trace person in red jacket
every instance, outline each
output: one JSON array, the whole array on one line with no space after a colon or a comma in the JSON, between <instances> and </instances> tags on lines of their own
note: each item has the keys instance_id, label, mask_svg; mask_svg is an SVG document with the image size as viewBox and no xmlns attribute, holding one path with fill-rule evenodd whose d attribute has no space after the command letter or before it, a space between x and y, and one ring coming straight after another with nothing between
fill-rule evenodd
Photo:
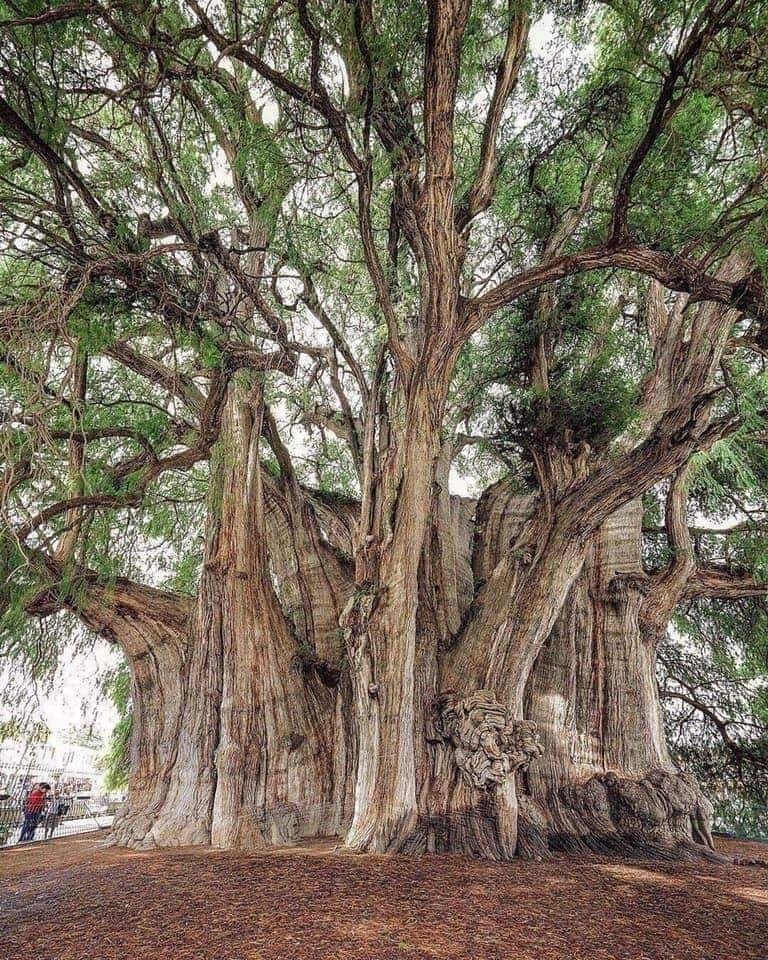
<instances>
[{"instance_id":1,"label":"person in red jacket","mask_svg":"<svg viewBox=\"0 0 768 960\"><path fill-rule=\"evenodd\" d=\"M34 840L35 833L46 807L48 794L51 789L49 783L41 782L34 786L27 797L24 806L24 824L18 842L25 842Z\"/></svg>"}]
</instances>

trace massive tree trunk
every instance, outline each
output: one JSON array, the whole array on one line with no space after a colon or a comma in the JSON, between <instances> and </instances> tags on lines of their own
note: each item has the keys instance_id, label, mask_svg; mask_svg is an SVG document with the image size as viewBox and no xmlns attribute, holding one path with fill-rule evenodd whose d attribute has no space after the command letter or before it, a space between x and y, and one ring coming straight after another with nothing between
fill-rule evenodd
<instances>
[{"instance_id":1,"label":"massive tree trunk","mask_svg":"<svg viewBox=\"0 0 768 960\"><path fill-rule=\"evenodd\" d=\"M692 779L676 770L667 753L655 678L656 650L660 625L666 626L691 570L676 570L681 561L650 579L642 570L642 507L637 500L614 512L593 536L558 538L557 523L542 526L540 500L511 495L505 483L490 489L477 506L473 568L479 590L457 647L442 657L441 696L434 704L428 736L434 745L432 784L424 804L429 849L462 851L502 860L517 853L541 857L551 848L576 848L640 850L661 855L683 855L711 846L709 805ZM501 576L514 592L503 600L493 582ZM518 647L496 642L513 628ZM510 625L510 608L520 613Z\"/></svg>"},{"instance_id":2,"label":"massive tree trunk","mask_svg":"<svg viewBox=\"0 0 768 960\"><path fill-rule=\"evenodd\" d=\"M364 400L360 433L347 407L342 412L362 485L360 519L352 544L355 586L318 535L317 519L294 478L289 456L268 413L263 430L281 469L279 481L268 483L269 523L264 511L258 448L264 406L248 401L221 435L248 452L224 479L223 506L209 546L193 638L187 708L200 716L183 724L207 750L204 761L188 766L211 796L210 831L214 844L246 846L286 833L268 824L271 810L303 810L312 794L336 806L349 846L360 851L454 850L505 859L517 852L519 821L531 845L535 818L542 848L557 831L555 795L573 786L562 735L556 744L544 702L552 704L547 684L562 682L588 714L601 713L594 769L587 791L602 790L611 809L604 824L579 829L625 835L646 832L635 783L652 783L656 806L668 806L663 840L683 838L679 793L658 728L653 649L639 635L645 583L635 549L632 569L605 577L613 560L601 561L600 549L614 534L600 529L625 503L670 475L720 434L710 427L710 382L723 340L714 336L703 361L686 370L684 389L668 397L665 384L648 386L644 400L656 400L640 441L615 458L563 436L538 436L529 448L539 489L524 521L489 548L483 530L476 536L473 577L466 572L467 554L447 533L453 518L446 484L452 455L442 434L452 374L464 342L478 323L460 293L466 242L456 216L452 118L469 4L442 0L430 6L425 58L424 121L425 173L422 187L410 196L405 175L396 219L411 246L419 274L421 306L414 324L403 327L386 288L369 218L370 185L365 168L356 166L363 246L388 333L389 363L382 354L371 389L362 384ZM550 724L552 783L533 792L526 784L542 753L527 707ZM576 638L557 620L569 599L585 608L586 635ZM548 361L542 348L530 381L546 395ZM219 677L220 693L195 706L197 684ZM541 294L538 318L543 331L557 306L551 295ZM285 532L266 557L265 534L282 523ZM586 671L584 653L598 649L599 678ZM301 641L300 674L289 669L296 633ZM583 592L590 576L602 590L598 601ZM321 675L338 678L334 692L321 684ZM340 650L333 625L339 619L345 646ZM203 739L214 727L215 753ZM541 652L554 627L553 645ZM198 660L209 668L192 673ZM270 575L281 577L276 593Z\"/></svg>"},{"instance_id":3,"label":"massive tree trunk","mask_svg":"<svg viewBox=\"0 0 768 960\"><path fill-rule=\"evenodd\" d=\"M437 725L434 790L430 818L430 845L438 849L454 849L495 859L508 859L516 854L519 804L514 773L539 756L534 728L524 721L523 692L535 660L584 562L590 540L587 533L577 534L567 512L556 513L552 505L583 477L584 463L579 458L550 465L551 484L546 497L513 497L509 482L492 486L478 504L472 563L477 589L460 635L443 658L441 676L442 697L433 712ZM467 763L482 769L467 770Z\"/></svg>"},{"instance_id":4,"label":"massive tree trunk","mask_svg":"<svg viewBox=\"0 0 768 960\"><path fill-rule=\"evenodd\" d=\"M741 344L765 340L758 274L734 253L711 274L726 245L675 255L641 245L629 228L643 208L640 171L697 78L699 62L727 22L710 12L683 32L648 123L618 174L610 236L597 241L596 184L618 159L602 150L582 151L579 194L563 209L539 175L555 154L532 155L527 182L537 227L508 242L491 209L514 123L509 120L530 24L528 5L512 3L487 38L470 0L430 0L424 7L422 94L386 62L373 3L353 4L354 16L329 19L305 2L263 25L267 53L273 29L309 53L306 77L239 39L239 21L195 3L176 32L238 62L223 84L233 109L215 111L207 85L218 66L190 71L168 33L121 28L119 42L169 61L157 82L201 123L231 169L233 223L185 213L185 174L171 156L184 125L167 138L150 102L141 100L139 142L165 167L181 205L160 220L128 209L30 126L35 99L22 83L27 120L4 102L3 119L14 143L42 163L55 202L31 213L28 227L59 279L12 304L2 317L11 333L34 317L43 321L46 356L3 357L34 403L2 422L22 460L5 473L3 503L20 482L30 489L7 513L19 543L32 557L58 539L52 580L89 553L92 512L142 507L159 477L207 462L215 445L202 574L194 604L119 582L114 590L91 586L76 613L123 646L133 674L135 724L130 805L114 830L117 840L135 845L204 843L248 849L309 834L344 832L348 846L363 851L452 850L496 858L557 846L686 848L691 827L707 842L706 808L693 784L675 772L664 749L654 679L655 643L692 572L688 546L660 576L648 579L640 565L638 508L625 504L665 480L737 425L721 388L731 384L722 356L735 331ZM611 280L598 325L574 324L593 296L574 282L579 274L607 269L637 271L689 292L669 306L669 293L654 281L639 316L648 336L635 366L649 362L626 437L612 436L612 416L598 427L551 389L560 371L573 373L622 342L628 313ZM346 439L362 491L358 517L351 523L303 489L263 397L264 379L279 371L308 376L308 393L339 404L326 417ZM135 309L140 350L126 340L88 346L121 384L143 383L133 400L168 414L167 429L145 432L130 423L107 427L89 411L88 355L71 320L113 295ZM537 494L514 503L508 480L480 501L473 536L467 507L449 496L453 426L473 421L508 463L532 465ZM338 285L350 256L346 243L334 269L317 269L327 245L315 230L306 248L280 210L295 193L301 218L338 175L343 210L356 209L354 298ZM307 143L285 152L251 92L265 85L311 120ZM468 85L477 73L489 104L476 144L465 136ZM465 354L483 387L469 392L453 374L462 350L496 316L500 327ZM533 399L525 426L496 415L496 394ZM33 455L54 464L59 440L68 442L68 483L33 469ZM345 62L349 91L343 104L325 81L329 51ZM264 169L244 172L243 124L270 155ZM461 68L479 50L501 53L491 90L481 70ZM153 210L168 199L163 169L139 189ZM472 352L504 345L515 351L514 363L476 362ZM118 440L123 453L90 455L105 440ZM55 370L72 347L69 384ZM572 347L574 333L589 338L594 355ZM78 130L94 150L112 150L108 142ZM668 529L673 550L685 536L679 525ZM456 106L462 112L462 145L454 137ZM48 15L18 22L43 30ZM32 503L63 497L26 517Z\"/></svg>"},{"instance_id":5,"label":"massive tree trunk","mask_svg":"<svg viewBox=\"0 0 768 960\"><path fill-rule=\"evenodd\" d=\"M205 844L242 849L296 840L299 836L338 833L343 805L335 802L344 785L339 785L334 739L335 681L317 667L316 657L304 657L274 590L267 560L259 446L261 431L261 400L232 386L224 415L215 460L202 576L196 601L182 605L183 617L163 593L145 590L131 599L131 607L121 592L104 591L79 614L92 626L121 645L132 669L134 722L130 800L112 835L117 842L132 846Z\"/></svg>"},{"instance_id":6,"label":"massive tree trunk","mask_svg":"<svg viewBox=\"0 0 768 960\"><path fill-rule=\"evenodd\" d=\"M333 805L333 696L314 671L302 670L297 643L275 593L268 564L260 450L264 404L257 389L248 395L233 386L225 413L216 461L217 486L210 516L204 575L198 600L198 645L209 650L210 675L220 679L220 691L208 708L219 709L207 726L217 731L213 748L209 806L210 838L213 845L243 849L297 839L301 834L331 832L337 827ZM190 686L188 703L198 692ZM206 747L205 736L198 736L198 743Z\"/></svg>"},{"instance_id":7,"label":"massive tree trunk","mask_svg":"<svg viewBox=\"0 0 768 960\"><path fill-rule=\"evenodd\" d=\"M493 633L482 632L490 616L503 617L505 604L494 596L494 610L482 611L483 586L507 555L524 571L553 548L544 536L534 549L537 499L511 495L507 484L497 485L477 504L447 496L446 470L438 470L425 511L405 485L413 521L427 514L415 572L405 566L417 595L378 596L370 583L354 592L340 552L318 532L344 522L338 511L318 525L310 493L273 487L262 515L259 400L233 391L224 419L200 590L195 605L170 606L161 594L119 600L114 593L88 608L89 623L120 642L133 668L135 723L130 807L114 829L115 841L135 846L203 843L245 849L308 835L346 834L348 844L362 849L466 852L492 859L545 855L551 849L639 850L665 856L691 853L694 840L709 844L706 802L691 779L677 773L666 752L654 674L658 625L678 600L686 577L657 574L653 594L641 564L641 509L637 500L617 512L579 550L567 570L540 567L535 590L555 625L526 623L550 634L527 675L519 713L487 683ZM265 523L282 544L272 552L282 605L265 560ZM346 595L347 659L342 658L335 621ZM289 617L299 592L320 604ZM552 611L555 587L566 595L559 616Z\"/></svg>"},{"instance_id":8,"label":"massive tree trunk","mask_svg":"<svg viewBox=\"0 0 768 960\"><path fill-rule=\"evenodd\" d=\"M180 748L189 624L192 605L187 599L119 581L109 589L88 585L84 595L73 608L87 625L121 647L131 671L132 730L130 745L130 768L127 805L114 822L110 836L113 842L132 847L163 845L174 839L157 832L158 816L165 806Z\"/></svg>"},{"instance_id":9,"label":"massive tree trunk","mask_svg":"<svg viewBox=\"0 0 768 960\"><path fill-rule=\"evenodd\" d=\"M537 723L545 753L527 772L521 785L525 795L520 818L520 852L529 856L542 856L547 849L592 850L673 856L701 853L711 846L708 821L711 810L692 778L676 770L667 751L655 676L656 650L654 639L642 629L643 611L650 598L651 582L641 566L641 504L636 500L609 518L593 540L583 571L571 589L567 601L535 665L525 691L525 716Z\"/></svg>"},{"instance_id":10,"label":"massive tree trunk","mask_svg":"<svg viewBox=\"0 0 768 960\"><path fill-rule=\"evenodd\" d=\"M476 507L448 494L449 457L436 429L441 411L427 390L410 412L410 428L391 443L368 526L357 531L356 588L344 554L351 518L299 487L258 392L231 387L217 447L202 578L191 616L168 618L160 601L144 610L140 628L125 626L127 606L111 603L95 625L114 634L129 656L134 674L137 727L131 803L114 836L129 845L204 843L246 849L311 835L343 833L353 849L461 851L497 860L559 848L689 850L692 837L708 843L706 805L693 782L676 773L666 753L655 685L655 640L685 586L689 566L657 576L652 595L640 562L640 509L637 502L614 513L595 533L543 498L513 496L504 482L489 490ZM578 460L561 472L560 505L583 480ZM260 461L266 437L282 466L279 479L267 478Z\"/></svg>"},{"instance_id":11,"label":"massive tree trunk","mask_svg":"<svg viewBox=\"0 0 768 960\"><path fill-rule=\"evenodd\" d=\"M322 651L304 633L286 616L264 563L259 459L259 403L238 393L228 405L217 463L218 488L212 499L204 569L196 603L172 602L162 593L111 590L78 612L94 627L121 643L133 670L135 719L130 803L113 831L115 841L133 846L205 843L243 849L315 835L346 833L351 846L385 850L466 852L492 859L545 855L551 849L589 849L685 855L709 842L707 805L692 780L674 770L665 746L654 673L658 625L684 588L685 578L656 575L654 592L641 564L641 509L637 500L614 514L584 548L583 569L573 577L564 605L525 682L522 711L515 715L468 656L454 647L473 631L477 662L488 663L488 638L477 628L484 618L472 604L472 580L482 585L510 543L523 543L538 502L498 485L476 506L455 496L440 504L448 485L434 484L428 509L433 521L419 551L412 630L404 607L398 633L386 634L376 620L376 598L371 590L352 593L346 570L333 568L334 546L291 526L293 547L275 551L277 580L285 597L301 589L324 598L331 611L350 593L345 615L349 661L335 662L333 612L315 610L314 623L327 622ZM409 664L389 688L408 695L404 703L387 696L385 665L405 667L398 647L383 642L393 635L412 643ZM397 733L410 753L398 762L381 748ZM285 502L275 514L276 488L270 512L273 535L285 527ZM449 533L455 541L447 562L441 545ZM392 795L405 799L393 817ZM542 597L554 582L542 576ZM336 583L339 595L327 596L329 583ZM394 774L382 789L381 772Z\"/></svg>"},{"instance_id":12,"label":"massive tree trunk","mask_svg":"<svg viewBox=\"0 0 768 960\"><path fill-rule=\"evenodd\" d=\"M436 638L426 633L417 638L417 614L419 607L419 575L429 515L446 384L427 383L425 373L419 373L417 386L410 391L404 416L407 427L392 445L380 489L372 531L360 530L364 541L358 561L356 592L345 613L344 622L352 693L353 727L357 760L353 819L345 842L354 849L380 852L403 850L411 844L418 820L417 799L416 738L423 735L417 724L423 701L434 694Z\"/></svg>"}]
</instances>

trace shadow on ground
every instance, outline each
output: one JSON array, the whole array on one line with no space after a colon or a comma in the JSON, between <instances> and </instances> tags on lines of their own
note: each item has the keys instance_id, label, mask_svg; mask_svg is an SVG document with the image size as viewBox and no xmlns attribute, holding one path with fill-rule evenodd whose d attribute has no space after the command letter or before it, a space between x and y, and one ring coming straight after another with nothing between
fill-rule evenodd
<instances>
[{"instance_id":1,"label":"shadow on ground","mask_svg":"<svg viewBox=\"0 0 768 960\"><path fill-rule=\"evenodd\" d=\"M476 960L764 960L768 955L768 870L758 867L613 860L609 858L561 859L546 863L493 864L452 856L414 858L358 857L336 853L330 844L260 855L239 855L202 849L140 853L98 848L98 838L56 840L43 851L15 848L0 853L0 940L3 957L45 956L49 960L354 960ZM762 845L720 843L727 854L766 858Z\"/></svg>"}]
</instances>

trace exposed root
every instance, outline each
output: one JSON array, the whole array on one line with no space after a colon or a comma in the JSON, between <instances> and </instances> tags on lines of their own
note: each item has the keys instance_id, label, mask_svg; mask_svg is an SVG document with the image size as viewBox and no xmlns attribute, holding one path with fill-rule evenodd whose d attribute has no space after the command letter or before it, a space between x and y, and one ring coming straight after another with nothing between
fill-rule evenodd
<instances>
[{"instance_id":1,"label":"exposed root","mask_svg":"<svg viewBox=\"0 0 768 960\"><path fill-rule=\"evenodd\" d=\"M655 769L642 778L621 777L614 773L598 774L581 783L564 787L549 799L548 809L530 799L520 804L519 855L537 860L547 851L581 854L586 852L634 858L669 860L705 860L724 863L729 860L715 852L711 832L712 807L690 775Z\"/></svg>"}]
</instances>

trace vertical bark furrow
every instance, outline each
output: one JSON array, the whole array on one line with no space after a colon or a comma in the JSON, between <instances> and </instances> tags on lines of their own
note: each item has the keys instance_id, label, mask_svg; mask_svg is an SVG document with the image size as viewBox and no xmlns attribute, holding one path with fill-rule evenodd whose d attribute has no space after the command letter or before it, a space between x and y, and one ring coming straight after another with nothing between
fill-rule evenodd
<instances>
[{"instance_id":1,"label":"vertical bark furrow","mask_svg":"<svg viewBox=\"0 0 768 960\"><path fill-rule=\"evenodd\" d=\"M532 804L524 814L525 853L538 857L545 848L639 853L664 857L702 855L710 847L707 825L712 812L693 781L676 771L667 752L655 676L655 647L645 641L640 624L642 609L648 598L649 580L643 572L640 553L642 508L637 500L612 517L597 534L586 561L549 638L537 660L526 689L526 716L536 721L544 746L544 756L528 770L525 786Z\"/></svg>"}]
</instances>

